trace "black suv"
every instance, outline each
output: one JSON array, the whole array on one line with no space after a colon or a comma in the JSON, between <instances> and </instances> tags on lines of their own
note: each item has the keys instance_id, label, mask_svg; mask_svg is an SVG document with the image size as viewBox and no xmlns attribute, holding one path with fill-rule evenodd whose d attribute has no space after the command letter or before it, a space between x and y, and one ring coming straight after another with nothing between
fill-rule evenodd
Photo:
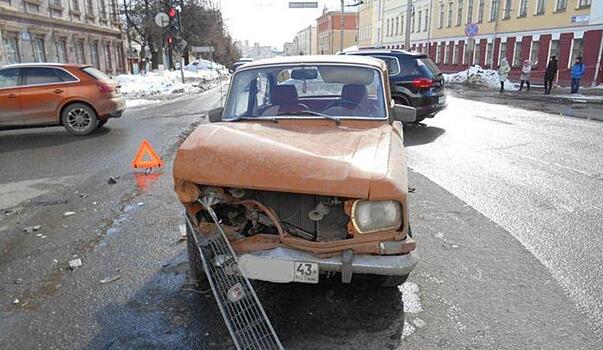
<instances>
[{"instance_id":1,"label":"black suv","mask_svg":"<svg viewBox=\"0 0 603 350\"><path fill-rule=\"evenodd\" d=\"M431 59L426 54L403 51L401 50L379 49L362 49L351 51L344 51L343 54L348 55L354 55L369 56L380 59L386 62L388 69L391 94L396 103L411 106L417 109L416 123L420 122L426 118L432 118L437 113L447 107L446 98L444 91L444 78L441 72Z\"/></svg>"}]
</instances>

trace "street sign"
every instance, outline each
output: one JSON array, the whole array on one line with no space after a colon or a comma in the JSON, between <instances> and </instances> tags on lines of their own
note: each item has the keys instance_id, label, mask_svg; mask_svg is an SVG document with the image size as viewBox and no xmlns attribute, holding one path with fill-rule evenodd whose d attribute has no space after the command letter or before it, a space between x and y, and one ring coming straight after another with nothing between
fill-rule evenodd
<instances>
[{"instance_id":1,"label":"street sign","mask_svg":"<svg viewBox=\"0 0 603 350\"><path fill-rule=\"evenodd\" d=\"M213 46L191 46L191 51L194 53L204 53L215 52L215 50Z\"/></svg>"},{"instance_id":2,"label":"street sign","mask_svg":"<svg viewBox=\"0 0 603 350\"><path fill-rule=\"evenodd\" d=\"M156 15L154 20L155 20L156 25L162 28L163 28L167 27L169 23L169 19L168 15L162 12L161 12Z\"/></svg>"},{"instance_id":3,"label":"street sign","mask_svg":"<svg viewBox=\"0 0 603 350\"><path fill-rule=\"evenodd\" d=\"M298 1L296 2L289 2L289 8L318 8L318 2Z\"/></svg>"},{"instance_id":4,"label":"street sign","mask_svg":"<svg viewBox=\"0 0 603 350\"><path fill-rule=\"evenodd\" d=\"M471 38L479 34L479 26L475 23L470 23L465 26L465 34L466 36Z\"/></svg>"}]
</instances>

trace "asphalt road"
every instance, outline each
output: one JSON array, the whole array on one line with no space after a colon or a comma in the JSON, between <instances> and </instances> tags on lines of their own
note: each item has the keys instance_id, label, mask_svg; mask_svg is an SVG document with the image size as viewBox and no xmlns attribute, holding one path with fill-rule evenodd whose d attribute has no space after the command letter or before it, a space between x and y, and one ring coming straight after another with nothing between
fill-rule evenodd
<instances>
[{"instance_id":1,"label":"asphalt road","mask_svg":"<svg viewBox=\"0 0 603 350\"><path fill-rule=\"evenodd\" d=\"M332 279L313 285L256 283L257 292L287 349L491 349L601 349L602 341L601 302L601 193L602 123L461 100L452 99L449 109L424 125L405 129L410 172L411 198L411 221L419 243L420 265L401 288L375 289L360 281L345 286ZM0 132L0 209L0 286L0 349L128 349L132 348L217 349L233 347L211 294L198 292L189 282L185 243L180 241L181 209L172 190L171 159L178 144L202 119L201 114L219 102L215 91L199 97L127 112L122 119L109 122L105 131L88 138L73 138L59 128ZM145 183L131 172L128 165L142 138L147 138L167 162L164 172ZM66 265L75 256L81 258L83 266L71 272ZM41 230L25 234L24 227L40 224ZM116 184L107 184L109 176L119 177ZM102 279L120 277L111 283L100 283ZM63 217L65 211L75 211L73 216Z\"/></svg>"}]
</instances>

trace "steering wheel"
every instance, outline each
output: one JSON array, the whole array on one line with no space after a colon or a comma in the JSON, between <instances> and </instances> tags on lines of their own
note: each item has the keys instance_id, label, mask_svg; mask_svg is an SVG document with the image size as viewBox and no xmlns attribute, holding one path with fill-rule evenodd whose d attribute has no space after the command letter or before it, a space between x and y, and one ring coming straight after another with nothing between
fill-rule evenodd
<instances>
[{"instance_id":1,"label":"steering wheel","mask_svg":"<svg viewBox=\"0 0 603 350\"><path fill-rule=\"evenodd\" d=\"M353 101L344 99L340 99L333 102L329 104L326 108L327 109L340 106L348 109L352 109L352 110L357 108L359 104Z\"/></svg>"}]
</instances>

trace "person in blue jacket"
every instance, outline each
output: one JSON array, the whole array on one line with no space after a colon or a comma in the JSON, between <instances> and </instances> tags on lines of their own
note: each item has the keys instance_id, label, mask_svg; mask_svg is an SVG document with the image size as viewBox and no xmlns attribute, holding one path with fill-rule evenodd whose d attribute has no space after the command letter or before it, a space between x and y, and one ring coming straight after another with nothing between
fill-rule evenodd
<instances>
[{"instance_id":1,"label":"person in blue jacket","mask_svg":"<svg viewBox=\"0 0 603 350\"><path fill-rule=\"evenodd\" d=\"M580 81L583 76L584 76L585 72L585 67L583 62L582 61L582 57L577 57L575 63L572 67L571 72L571 93L574 94L578 93L580 85Z\"/></svg>"}]
</instances>

